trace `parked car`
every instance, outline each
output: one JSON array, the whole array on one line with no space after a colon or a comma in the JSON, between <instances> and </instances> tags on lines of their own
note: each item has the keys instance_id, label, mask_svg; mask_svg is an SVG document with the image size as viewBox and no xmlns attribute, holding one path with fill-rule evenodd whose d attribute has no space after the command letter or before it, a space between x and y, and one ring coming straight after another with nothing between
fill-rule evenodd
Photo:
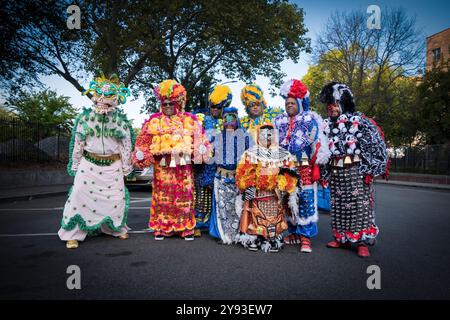
<instances>
[{"instance_id":1,"label":"parked car","mask_svg":"<svg viewBox=\"0 0 450 320\"><path fill-rule=\"evenodd\" d=\"M150 186L152 185L153 177L153 167L148 167L143 169L135 168L131 177L132 178L128 177L124 180L126 185L135 186Z\"/></svg>"}]
</instances>

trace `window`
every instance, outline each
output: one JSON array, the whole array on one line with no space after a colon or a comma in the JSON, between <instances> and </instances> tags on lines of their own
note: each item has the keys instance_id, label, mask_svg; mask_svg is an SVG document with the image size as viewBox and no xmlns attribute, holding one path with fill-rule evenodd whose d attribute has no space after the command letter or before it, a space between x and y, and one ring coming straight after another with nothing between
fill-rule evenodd
<instances>
[{"instance_id":1,"label":"window","mask_svg":"<svg viewBox=\"0 0 450 320\"><path fill-rule=\"evenodd\" d=\"M440 48L437 48L432 50L432 56L433 62L437 62L439 61L441 56L441 52Z\"/></svg>"}]
</instances>

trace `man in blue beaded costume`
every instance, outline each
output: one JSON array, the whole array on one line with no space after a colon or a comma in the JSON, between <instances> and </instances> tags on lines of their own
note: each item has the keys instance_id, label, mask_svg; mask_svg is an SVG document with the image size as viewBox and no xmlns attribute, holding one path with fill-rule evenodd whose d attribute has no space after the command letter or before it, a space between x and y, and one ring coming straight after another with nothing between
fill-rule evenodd
<instances>
[{"instance_id":1,"label":"man in blue beaded costume","mask_svg":"<svg viewBox=\"0 0 450 320\"><path fill-rule=\"evenodd\" d=\"M61 240L66 241L66 247L70 249L78 248L78 241L83 241L88 234L102 232L123 239L128 239L127 215L129 204L129 194L124 184L124 177L132 172L131 152L134 144L134 134L131 122L127 118L123 111L116 107L120 104L124 104L131 92L119 80L116 74L108 78L101 74L90 83L89 88L85 93L92 93L93 108L84 108L76 119L72 134L70 146L70 160L67 168L70 175L75 177L74 184L69 193L69 197L65 205L60 229L58 233Z\"/></svg>"},{"instance_id":2,"label":"man in blue beaded costume","mask_svg":"<svg viewBox=\"0 0 450 320\"><path fill-rule=\"evenodd\" d=\"M196 223L195 236L201 236L201 229L209 229L209 223L212 207L212 200L214 181L214 174L207 165L203 164L194 166L195 203ZM196 116L201 121L210 142L213 143L215 134L221 132L222 117L223 109L228 107L231 103L232 99L232 94L230 88L224 85L216 85L208 98L209 109L206 114L197 113Z\"/></svg>"}]
</instances>

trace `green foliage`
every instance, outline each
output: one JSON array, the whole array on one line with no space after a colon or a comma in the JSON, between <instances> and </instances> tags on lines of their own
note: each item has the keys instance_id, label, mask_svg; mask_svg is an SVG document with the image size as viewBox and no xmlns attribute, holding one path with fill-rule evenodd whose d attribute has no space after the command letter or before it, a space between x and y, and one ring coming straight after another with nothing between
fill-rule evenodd
<instances>
[{"instance_id":1,"label":"green foliage","mask_svg":"<svg viewBox=\"0 0 450 320\"><path fill-rule=\"evenodd\" d=\"M442 144L450 142L450 72L436 69L435 69L426 73L424 80L418 87L417 114L419 128L422 133L427 144Z\"/></svg>"},{"instance_id":2,"label":"green foliage","mask_svg":"<svg viewBox=\"0 0 450 320\"><path fill-rule=\"evenodd\" d=\"M0 106L0 119L3 120L11 120L17 118L17 117L18 116L9 110L4 106Z\"/></svg>"},{"instance_id":3,"label":"green foliage","mask_svg":"<svg viewBox=\"0 0 450 320\"><path fill-rule=\"evenodd\" d=\"M9 101L8 102L8 108L16 114L20 120L46 126L59 126L65 130L69 131L73 124L73 121L77 113L69 101L69 97L63 96L58 96L56 92L48 90L45 90L37 93L22 93L22 95Z\"/></svg>"},{"instance_id":4,"label":"green foliage","mask_svg":"<svg viewBox=\"0 0 450 320\"><path fill-rule=\"evenodd\" d=\"M386 70L381 74L379 78L372 76L377 71L373 69L367 68L363 71L366 75L360 86L352 90L354 94L357 110L362 112L373 118L382 127L386 138L390 146L409 145L415 140L419 131L419 123L416 99L417 93L417 79L412 77L396 77L395 81L389 81L393 76L391 70ZM332 62L324 62L321 60L319 64L310 66L307 73L302 80L308 87L311 93L311 106L325 117L326 111L325 106L318 101L318 94L323 86L331 81L338 81L344 77ZM374 82L378 81L380 90L374 91ZM377 103L374 106L375 94Z\"/></svg>"},{"instance_id":5,"label":"green foliage","mask_svg":"<svg viewBox=\"0 0 450 320\"><path fill-rule=\"evenodd\" d=\"M423 36L416 27L415 19L407 14L404 9L383 8L382 13L381 30L368 29L366 25L367 17L365 11L353 11L337 12L331 15L317 39L314 52L314 62L302 80L310 87L312 107L325 114L325 107L317 101L317 96L323 86L329 82L336 81L347 84L352 90L358 110L373 118L382 127L389 146L395 146L409 144L416 140L419 133L416 105L417 85L416 77L425 55Z\"/></svg>"},{"instance_id":6,"label":"green foliage","mask_svg":"<svg viewBox=\"0 0 450 320\"><path fill-rule=\"evenodd\" d=\"M251 81L258 75L268 76L273 86L279 86L285 75L281 70L280 63L287 58L297 62L302 50L309 51L309 39L305 37L304 14L302 9L285 1L250 0L246 1L199 0L150 1L138 0L130 2L120 1L101 2L92 0L83 1L79 3L82 14L81 30L70 30L64 28L66 16L62 14L71 2L61 0L39 0L27 3L11 2L0 9L8 19L5 29L4 47L15 52L2 60L5 66L0 75L0 81L7 81L11 86L20 87L19 82L35 80L42 74L57 74L74 85L80 91L84 90L79 81L88 74L92 74L101 68L106 74L118 73L122 81L131 88L134 96L142 93L148 102L144 111L155 110L155 102L152 91L155 85L166 78L175 79L184 85L188 92L187 110L191 110L202 102L209 83L218 80L220 75L236 80Z\"/></svg>"}]
</instances>

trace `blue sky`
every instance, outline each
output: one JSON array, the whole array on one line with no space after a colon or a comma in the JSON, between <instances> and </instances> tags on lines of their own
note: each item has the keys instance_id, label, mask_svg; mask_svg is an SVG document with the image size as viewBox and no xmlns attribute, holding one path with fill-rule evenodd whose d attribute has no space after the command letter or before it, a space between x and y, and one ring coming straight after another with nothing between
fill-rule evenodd
<instances>
[{"instance_id":1,"label":"blue sky","mask_svg":"<svg viewBox=\"0 0 450 320\"><path fill-rule=\"evenodd\" d=\"M383 14L383 7L387 6L392 7L403 7L409 15L416 16L417 21L417 25L422 31L425 38L444 29L450 27L450 2L430 0L426 1L409 0L385 1L368 1L346 0L335 1L329 0L291 1L304 9L305 15L305 23L308 30L307 36L311 38L313 44L316 37L319 33L329 16L335 11L350 10L361 10L365 11L369 5L378 5L381 9L381 14ZM90 105L90 101L74 89L72 85L57 76L45 77L44 82L52 89L63 95L70 97L70 101L75 107L80 108L86 105ZM296 64L289 60L282 63L282 69L287 75L286 80L293 78L300 78L306 74L310 60L309 55L303 53ZM142 98L132 100L124 105L124 110L134 122L134 127L139 127L148 115L138 113L144 102ZM269 82L267 78L263 77L258 77L256 82L261 86L266 93L265 98L270 106L283 106L284 102L280 97L272 97L268 94ZM240 115L244 115L245 111L240 100L240 90L245 84L239 80L239 82L228 84L233 92L233 100L232 105L238 107ZM226 81L231 79L223 79Z\"/></svg>"}]
</instances>

